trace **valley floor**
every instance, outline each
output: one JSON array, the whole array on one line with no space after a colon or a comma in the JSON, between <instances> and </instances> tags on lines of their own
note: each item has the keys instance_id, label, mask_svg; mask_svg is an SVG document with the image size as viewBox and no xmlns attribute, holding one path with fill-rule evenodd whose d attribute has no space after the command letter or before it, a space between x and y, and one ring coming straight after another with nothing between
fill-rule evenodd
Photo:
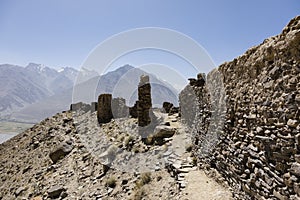
<instances>
[{"instance_id":1,"label":"valley floor","mask_svg":"<svg viewBox=\"0 0 300 200\"><path fill-rule=\"evenodd\" d=\"M0 121L0 144L11 138L16 135L28 129L29 128L30 128L35 124L24 123L16 122Z\"/></svg>"}]
</instances>

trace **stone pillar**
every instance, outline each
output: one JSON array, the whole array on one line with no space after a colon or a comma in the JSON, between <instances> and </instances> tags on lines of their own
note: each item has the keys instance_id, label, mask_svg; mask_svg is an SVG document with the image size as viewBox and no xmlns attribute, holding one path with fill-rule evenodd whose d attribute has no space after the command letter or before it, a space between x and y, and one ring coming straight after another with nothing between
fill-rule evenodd
<instances>
[{"instance_id":1,"label":"stone pillar","mask_svg":"<svg viewBox=\"0 0 300 200\"><path fill-rule=\"evenodd\" d=\"M149 76L147 75L142 75L140 78L140 82L138 88L138 97L137 108L138 120L138 124L140 127L144 127L150 124L151 123L151 119L149 113L150 110L152 106L151 93L151 86L149 80Z\"/></svg>"},{"instance_id":2,"label":"stone pillar","mask_svg":"<svg viewBox=\"0 0 300 200\"><path fill-rule=\"evenodd\" d=\"M98 98L98 105L97 114L98 122L101 123L106 123L110 122L110 121L113 117L111 106L112 96L111 94L100 94Z\"/></svg>"}]
</instances>

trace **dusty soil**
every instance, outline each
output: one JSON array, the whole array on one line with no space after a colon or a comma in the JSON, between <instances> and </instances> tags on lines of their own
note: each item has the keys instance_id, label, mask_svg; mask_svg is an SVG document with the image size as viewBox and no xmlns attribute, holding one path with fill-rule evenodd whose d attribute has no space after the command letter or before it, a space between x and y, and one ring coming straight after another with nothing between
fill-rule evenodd
<instances>
[{"instance_id":1,"label":"dusty soil","mask_svg":"<svg viewBox=\"0 0 300 200\"><path fill-rule=\"evenodd\" d=\"M190 171L185 178L186 178L187 182L188 183L186 188L183 192L185 193L185 199L192 200L197 200L201 199L210 200L233 200L232 195L228 188L225 188L220 185L213 179L207 176L204 172L205 171L197 170L195 171Z\"/></svg>"}]
</instances>

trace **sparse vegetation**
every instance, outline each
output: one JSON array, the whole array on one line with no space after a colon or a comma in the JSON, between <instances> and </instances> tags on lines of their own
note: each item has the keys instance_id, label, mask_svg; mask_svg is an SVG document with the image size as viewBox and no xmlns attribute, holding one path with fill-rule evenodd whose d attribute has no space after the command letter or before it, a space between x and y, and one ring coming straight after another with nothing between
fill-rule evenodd
<instances>
[{"instance_id":1,"label":"sparse vegetation","mask_svg":"<svg viewBox=\"0 0 300 200\"><path fill-rule=\"evenodd\" d=\"M144 196L145 198L146 193L144 188L140 188L142 189L137 190L134 195L133 200L142 200L143 198Z\"/></svg>"},{"instance_id":2,"label":"sparse vegetation","mask_svg":"<svg viewBox=\"0 0 300 200\"><path fill-rule=\"evenodd\" d=\"M192 157L192 162L195 167L197 164L197 158L196 157Z\"/></svg>"},{"instance_id":3,"label":"sparse vegetation","mask_svg":"<svg viewBox=\"0 0 300 200\"><path fill-rule=\"evenodd\" d=\"M116 185L116 178L112 176L113 177L108 178L106 181L105 186L107 187L114 188Z\"/></svg>"},{"instance_id":4,"label":"sparse vegetation","mask_svg":"<svg viewBox=\"0 0 300 200\"><path fill-rule=\"evenodd\" d=\"M143 186L147 184L151 181L151 173L149 172L144 172L146 173L142 173L140 177L140 178L139 182L138 180L136 184L137 188L141 188Z\"/></svg>"},{"instance_id":5,"label":"sparse vegetation","mask_svg":"<svg viewBox=\"0 0 300 200\"><path fill-rule=\"evenodd\" d=\"M134 142L134 137L130 135L131 136L127 136L124 140L124 145L126 148L130 148L128 147L132 146L133 140Z\"/></svg>"},{"instance_id":6,"label":"sparse vegetation","mask_svg":"<svg viewBox=\"0 0 300 200\"><path fill-rule=\"evenodd\" d=\"M151 180L151 173L150 172L146 172L146 173L141 174L141 180L143 183L143 185L148 184Z\"/></svg>"}]
</instances>

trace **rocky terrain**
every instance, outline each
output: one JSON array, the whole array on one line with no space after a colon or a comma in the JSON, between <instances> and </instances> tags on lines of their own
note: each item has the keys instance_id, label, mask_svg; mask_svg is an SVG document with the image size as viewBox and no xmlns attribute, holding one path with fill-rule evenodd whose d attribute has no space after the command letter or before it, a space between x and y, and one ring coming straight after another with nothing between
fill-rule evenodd
<instances>
[{"instance_id":1,"label":"rocky terrain","mask_svg":"<svg viewBox=\"0 0 300 200\"><path fill-rule=\"evenodd\" d=\"M224 188L203 173L198 173L195 160L191 155L191 139L188 133L188 128L181 123L177 112L166 113L164 109L151 109L151 88L148 76L143 75L138 86L139 97L135 108L138 116L125 116L113 115L111 103L115 101L110 94L100 94L97 104L92 103L96 108L80 103L71 105L71 111L63 112L45 120L1 145L0 164L1 176L0 199L198 199L196 194L215 199L231 199L231 193L228 187ZM203 190L196 191L195 177L207 184L202 186ZM114 108L124 107L123 102L118 100ZM174 110L171 103L162 104L168 107L169 111Z\"/></svg>"},{"instance_id":2,"label":"rocky terrain","mask_svg":"<svg viewBox=\"0 0 300 200\"><path fill-rule=\"evenodd\" d=\"M211 71L207 76L201 73L195 78L191 78L188 86L179 95L180 108L176 108L166 101L161 108L152 108L150 77L142 75L137 87L138 99L133 106L124 105L125 100L112 98L112 94L100 94L97 102L87 105L80 103L71 105L71 111L63 112L45 120L8 141L0 145L0 199L160 199L278 199L283 200L300 199L300 110L300 15L289 23L278 36L267 39L261 44L248 50L245 54ZM126 111L114 113L113 109Z\"/></svg>"},{"instance_id":3,"label":"rocky terrain","mask_svg":"<svg viewBox=\"0 0 300 200\"><path fill-rule=\"evenodd\" d=\"M63 112L45 120L10 140L0 145L0 172L0 180L1 184L0 191L0 199L120 199L190 199L187 190L196 190L192 188L185 189L187 182L184 175L196 170L190 152L185 151L191 142L178 121L178 115L170 116L163 114L163 124L169 124L177 133L162 146L145 145L138 134L137 119L128 119L122 118L113 120L101 126L98 125L96 113L77 111L79 112ZM230 200L230 192L215 183L221 193L214 196L224 200L224 192ZM200 178L212 182L213 180L201 174ZM210 193L205 192L205 196L215 192L213 186Z\"/></svg>"}]
</instances>

